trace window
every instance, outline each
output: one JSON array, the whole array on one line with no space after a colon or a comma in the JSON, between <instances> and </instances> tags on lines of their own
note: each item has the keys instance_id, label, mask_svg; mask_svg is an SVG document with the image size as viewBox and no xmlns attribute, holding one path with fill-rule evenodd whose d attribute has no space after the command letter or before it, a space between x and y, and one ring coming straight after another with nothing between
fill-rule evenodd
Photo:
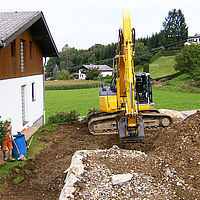
<instances>
[{"instance_id":1,"label":"window","mask_svg":"<svg viewBox=\"0 0 200 200\"><path fill-rule=\"evenodd\" d=\"M32 41L30 41L29 44L29 51L30 59L32 59Z\"/></svg>"},{"instance_id":2,"label":"window","mask_svg":"<svg viewBox=\"0 0 200 200\"><path fill-rule=\"evenodd\" d=\"M11 43L11 57L15 57L16 55L16 46L15 41L14 39Z\"/></svg>"},{"instance_id":3,"label":"window","mask_svg":"<svg viewBox=\"0 0 200 200\"><path fill-rule=\"evenodd\" d=\"M20 40L20 56L21 68L21 72L24 72L25 71L26 61L26 41L24 40Z\"/></svg>"},{"instance_id":4,"label":"window","mask_svg":"<svg viewBox=\"0 0 200 200\"><path fill-rule=\"evenodd\" d=\"M21 86L21 99L22 113L22 122L23 126L28 123L27 118L27 106L26 91L26 85L22 85L24 86Z\"/></svg>"},{"instance_id":5,"label":"window","mask_svg":"<svg viewBox=\"0 0 200 200\"><path fill-rule=\"evenodd\" d=\"M32 83L32 102L36 100L35 95L35 83Z\"/></svg>"}]
</instances>

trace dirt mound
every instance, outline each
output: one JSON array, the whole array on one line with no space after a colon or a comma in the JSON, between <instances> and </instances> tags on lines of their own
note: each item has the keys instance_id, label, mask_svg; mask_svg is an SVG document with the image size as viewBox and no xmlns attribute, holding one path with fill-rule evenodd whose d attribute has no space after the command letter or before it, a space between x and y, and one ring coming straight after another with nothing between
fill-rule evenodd
<instances>
[{"instance_id":1,"label":"dirt mound","mask_svg":"<svg viewBox=\"0 0 200 200\"><path fill-rule=\"evenodd\" d=\"M90 162L94 166L106 166L109 171L105 171L112 174L123 173L132 173L134 178L131 187L128 185L123 187L117 186L114 189L110 184L109 186L118 193L118 198L124 197L125 188L130 189L132 186L133 195L131 191L129 193L130 198L148 195L142 185L142 181L148 176L149 178L146 183L146 188L150 188L152 183L153 190L151 195L156 198L156 191L159 191L159 188L163 188L163 193L159 193L159 199L198 199L200 192L199 186L200 182L200 111L183 121L164 129L156 129L146 130L146 134L145 143L127 144L119 144L117 135L95 136L91 135L88 131L87 125L79 123L77 124L63 125L56 128L56 130L42 132L42 141L46 141L47 148L40 153L34 161L28 161L26 165L19 169L13 169L15 174L17 170L24 179L19 185L14 183L12 177L1 179L1 183L6 182L9 186L6 190L0 192L0 199L12 199L23 200L27 199L31 200L42 199L58 199L64 184L65 175L62 173L70 166L72 155L79 150L87 150L108 149L108 154L94 154L98 157L90 156ZM135 150L144 152L147 156L142 159L129 157L123 158L119 157L127 150L127 155L130 154L129 150L133 151ZM109 150L114 145L120 146L120 150L117 150L116 157L109 158L113 155ZM87 182L83 179L81 183L76 183L83 194ZM86 158L84 161L88 166L88 172L92 177L90 169L92 169ZM75 192L75 199L78 199L78 192ZM101 170L97 173L101 176ZM86 173L83 177L88 178Z\"/></svg>"},{"instance_id":2,"label":"dirt mound","mask_svg":"<svg viewBox=\"0 0 200 200\"><path fill-rule=\"evenodd\" d=\"M172 183L175 185L181 184L181 187L177 187L177 191L181 194L181 197L185 197L187 199L195 199L199 195L200 175L200 169L199 171L200 165L200 113L199 111L195 114L190 116L185 120L173 125L173 126L166 129L160 129L157 134L157 139L153 142L154 150L150 153L157 157L160 161L161 166L165 167L167 166L171 171L175 171L176 175L182 182L174 180Z\"/></svg>"},{"instance_id":3,"label":"dirt mound","mask_svg":"<svg viewBox=\"0 0 200 200\"><path fill-rule=\"evenodd\" d=\"M163 78L157 81L154 80L153 87L161 87L163 82L165 82L172 79L171 77L167 77Z\"/></svg>"}]
</instances>

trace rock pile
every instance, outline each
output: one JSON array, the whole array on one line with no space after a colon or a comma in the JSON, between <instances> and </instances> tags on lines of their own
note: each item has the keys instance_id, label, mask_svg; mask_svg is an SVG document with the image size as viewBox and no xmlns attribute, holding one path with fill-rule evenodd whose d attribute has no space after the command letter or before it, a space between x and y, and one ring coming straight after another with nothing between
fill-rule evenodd
<instances>
[{"instance_id":1,"label":"rock pile","mask_svg":"<svg viewBox=\"0 0 200 200\"><path fill-rule=\"evenodd\" d=\"M66 197L66 199L149 199L198 199L200 195L200 140L200 112L198 112L171 127L165 129L149 130L147 133L147 138L154 134L154 136L151 142L151 149L145 152L137 151L132 149L140 147L135 145L129 146L132 150L114 148L103 150L77 151L83 157L82 161L84 168L84 172L79 176L73 186L75 189L72 197ZM123 174L132 177L124 181L119 181L119 185L113 182L113 176Z\"/></svg>"}]
</instances>

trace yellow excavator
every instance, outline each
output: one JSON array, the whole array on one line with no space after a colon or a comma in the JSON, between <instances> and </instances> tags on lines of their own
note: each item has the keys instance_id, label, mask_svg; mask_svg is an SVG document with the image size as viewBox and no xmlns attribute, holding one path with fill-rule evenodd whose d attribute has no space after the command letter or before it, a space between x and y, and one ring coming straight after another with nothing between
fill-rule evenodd
<instances>
[{"instance_id":1,"label":"yellow excavator","mask_svg":"<svg viewBox=\"0 0 200 200\"><path fill-rule=\"evenodd\" d=\"M160 114L158 110L153 109L152 92L152 85L153 81L150 76L150 74L145 72L135 73L134 70L135 29L131 29L131 19L129 11L123 11L123 29L119 29L119 35L118 48L116 51L115 62L112 80L109 87L104 87L103 82L99 92L100 110L102 111L90 113L88 116L88 126L90 133L95 135L110 134L114 134L119 133L120 142L139 142L144 140L145 132L145 127L168 127L172 122L171 116Z\"/></svg>"}]
</instances>

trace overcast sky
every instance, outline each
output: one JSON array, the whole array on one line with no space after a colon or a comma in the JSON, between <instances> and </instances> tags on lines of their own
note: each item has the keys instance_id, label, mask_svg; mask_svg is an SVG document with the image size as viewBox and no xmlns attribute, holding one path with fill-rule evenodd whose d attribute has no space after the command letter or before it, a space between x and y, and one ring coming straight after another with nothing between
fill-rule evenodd
<instances>
[{"instance_id":1,"label":"overcast sky","mask_svg":"<svg viewBox=\"0 0 200 200\"><path fill-rule=\"evenodd\" d=\"M151 36L152 34L161 30L162 24L167 16L169 11L175 8L177 9L181 9L185 17L187 25L189 29L189 35L193 35L196 33L200 34L200 27L199 23L200 15L200 0L164 0L166 1L158 0L35 0L31 1L27 0L6 0L1 3L0 10L1 12L14 11L43 11L46 20L52 35L59 51L61 51L64 45L67 44L71 47L74 47L78 49L87 49L93 45L98 43L101 44L107 44L118 41L118 30L122 25L122 15L123 9L128 9L131 13L132 27L135 27L136 31L136 38Z\"/></svg>"}]
</instances>

